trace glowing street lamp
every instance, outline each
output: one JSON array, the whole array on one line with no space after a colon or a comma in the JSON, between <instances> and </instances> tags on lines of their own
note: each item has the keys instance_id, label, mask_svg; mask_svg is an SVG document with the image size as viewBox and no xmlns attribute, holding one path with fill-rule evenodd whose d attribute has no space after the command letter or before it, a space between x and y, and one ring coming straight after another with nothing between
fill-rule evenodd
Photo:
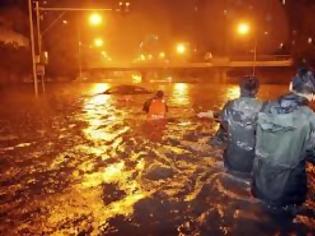
<instances>
[{"instance_id":1,"label":"glowing street lamp","mask_svg":"<svg viewBox=\"0 0 315 236\"><path fill-rule=\"evenodd\" d=\"M250 27L249 23L245 22L242 22L238 24L237 27L237 33L242 36L247 35L250 33Z\"/></svg>"},{"instance_id":2,"label":"glowing street lamp","mask_svg":"<svg viewBox=\"0 0 315 236\"><path fill-rule=\"evenodd\" d=\"M182 55L184 55L186 53L187 49L185 44L183 43L178 43L176 46L176 50L177 54Z\"/></svg>"},{"instance_id":3,"label":"glowing street lamp","mask_svg":"<svg viewBox=\"0 0 315 236\"><path fill-rule=\"evenodd\" d=\"M166 55L165 52L160 52L159 55L160 60L161 59L165 59Z\"/></svg>"},{"instance_id":4,"label":"glowing street lamp","mask_svg":"<svg viewBox=\"0 0 315 236\"><path fill-rule=\"evenodd\" d=\"M95 38L94 41L94 46L99 48L103 46L104 44L104 42L102 38Z\"/></svg>"},{"instance_id":5,"label":"glowing street lamp","mask_svg":"<svg viewBox=\"0 0 315 236\"><path fill-rule=\"evenodd\" d=\"M141 62L142 61L146 61L146 58L144 54L141 54L139 58Z\"/></svg>"},{"instance_id":6,"label":"glowing street lamp","mask_svg":"<svg viewBox=\"0 0 315 236\"><path fill-rule=\"evenodd\" d=\"M92 13L89 17L89 22L91 26L98 26L102 24L103 20L102 16L98 13Z\"/></svg>"}]
</instances>

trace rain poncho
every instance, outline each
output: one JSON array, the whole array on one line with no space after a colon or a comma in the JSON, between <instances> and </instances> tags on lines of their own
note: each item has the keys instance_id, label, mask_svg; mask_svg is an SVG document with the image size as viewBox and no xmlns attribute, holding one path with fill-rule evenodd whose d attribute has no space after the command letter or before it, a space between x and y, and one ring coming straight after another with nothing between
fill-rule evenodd
<instances>
[{"instance_id":1,"label":"rain poncho","mask_svg":"<svg viewBox=\"0 0 315 236\"><path fill-rule=\"evenodd\" d=\"M299 205L305 201L307 189L305 166L306 158L312 158L314 149L315 116L312 110L307 107L307 100L294 94L289 94L282 97L277 101L267 103L258 115L256 141L256 155L253 170L253 182L252 191L255 196L263 200L268 204L272 206L282 207L290 205Z\"/></svg>"},{"instance_id":2,"label":"rain poncho","mask_svg":"<svg viewBox=\"0 0 315 236\"><path fill-rule=\"evenodd\" d=\"M243 96L239 98L231 101L226 104L219 117L221 124L220 129L218 133L222 135L222 129L226 130L227 136L227 145L224 154L224 161L225 165L229 170L234 171L248 173L252 171L253 160L255 155L255 139L256 121L258 113L261 109L262 103L253 97Z\"/></svg>"}]
</instances>

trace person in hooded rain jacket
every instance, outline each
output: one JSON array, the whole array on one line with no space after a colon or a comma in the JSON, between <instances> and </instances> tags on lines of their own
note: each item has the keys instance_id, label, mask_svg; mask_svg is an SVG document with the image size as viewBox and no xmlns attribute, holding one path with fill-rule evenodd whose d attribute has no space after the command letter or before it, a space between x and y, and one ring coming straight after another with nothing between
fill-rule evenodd
<instances>
[{"instance_id":1,"label":"person in hooded rain jacket","mask_svg":"<svg viewBox=\"0 0 315 236\"><path fill-rule=\"evenodd\" d=\"M312 71L305 69L301 69L293 79L290 92L276 100L265 104L258 116L256 140L256 152L253 170L252 192L254 196L262 200L270 209L289 209L293 206L299 206L305 201L307 190L307 181L305 169L306 159L313 160L314 155L315 139L314 135L315 129L315 113L308 107L308 103L313 99L315 92L315 79Z\"/></svg>"},{"instance_id":2,"label":"person in hooded rain jacket","mask_svg":"<svg viewBox=\"0 0 315 236\"><path fill-rule=\"evenodd\" d=\"M256 98L259 88L259 82L257 78L252 76L248 76L241 79L240 86L241 96L234 100L227 102L221 112L214 114L212 111L208 112L199 113L198 117L216 118L220 123L220 127L215 137L215 139L225 142L226 140L226 146L223 157L224 157L224 165L228 170L247 174L251 173L255 154L255 136L257 116L262 107L262 103Z\"/></svg>"}]
</instances>

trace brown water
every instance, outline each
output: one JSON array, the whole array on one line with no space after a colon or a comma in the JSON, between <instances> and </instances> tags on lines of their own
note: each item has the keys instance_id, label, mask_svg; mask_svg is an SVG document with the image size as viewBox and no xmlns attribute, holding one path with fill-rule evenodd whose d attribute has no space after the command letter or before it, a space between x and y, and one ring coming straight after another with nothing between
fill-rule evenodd
<instances>
[{"instance_id":1,"label":"brown water","mask_svg":"<svg viewBox=\"0 0 315 236\"><path fill-rule=\"evenodd\" d=\"M162 89L166 91L168 103L170 107L169 120L165 122L147 123L145 115L141 112L143 101L151 95L120 96L116 95L95 95L113 85L101 83L97 84L71 84L50 86L48 95L38 100L34 100L27 89L0 91L0 229L1 235L282 235L295 234L310 235L315 231L315 216L298 215L292 223L285 220L272 217L265 211L260 202L250 196L250 181L233 177L224 171L221 156L222 150L214 149L207 152L197 152L182 146L173 140L185 140L196 141L211 137L218 125L214 122L196 119L195 112L210 109L218 109L229 99L237 97L239 92L236 86L227 86L188 84L182 83L145 86L153 90ZM259 96L264 99L273 98L287 90L282 86L263 86ZM314 192L314 167L308 166L310 192L305 208L315 209Z\"/></svg>"}]
</instances>

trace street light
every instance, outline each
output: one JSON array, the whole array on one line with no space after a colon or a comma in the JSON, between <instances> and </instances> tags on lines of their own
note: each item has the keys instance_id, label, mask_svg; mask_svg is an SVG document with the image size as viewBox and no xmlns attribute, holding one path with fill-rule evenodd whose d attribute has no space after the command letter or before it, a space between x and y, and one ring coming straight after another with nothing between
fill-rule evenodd
<instances>
[{"instance_id":1,"label":"street light","mask_svg":"<svg viewBox=\"0 0 315 236\"><path fill-rule=\"evenodd\" d=\"M183 43L178 43L176 46L176 50L177 54L182 55L184 55L186 53L187 49L185 44Z\"/></svg>"},{"instance_id":2,"label":"street light","mask_svg":"<svg viewBox=\"0 0 315 236\"><path fill-rule=\"evenodd\" d=\"M247 35L250 33L250 27L249 23L245 22L242 22L238 24L237 27L237 33L242 36Z\"/></svg>"},{"instance_id":3,"label":"street light","mask_svg":"<svg viewBox=\"0 0 315 236\"><path fill-rule=\"evenodd\" d=\"M103 20L102 16L98 13L92 13L89 17L89 22L91 26L98 26L102 24Z\"/></svg>"},{"instance_id":4,"label":"street light","mask_svg":"<svg viewBox=\"0 0 315 236\"><path fill-rule=\"evenodd\" d=\"M165 51L164 53L163 51L159 53L159 58L161 59L165 59L166 56Z\"/></svg>"},{"instance_id":5,"label":"street light","mask_svg":"<svg viewBox=\"0 0 315 236\"><path fill-rule=\"evenodd\" d=\"M104 42L102 38L95 38L94 41L94 46L99 48L103 46L104 44Z\"/></svg>"}]
</instances>

